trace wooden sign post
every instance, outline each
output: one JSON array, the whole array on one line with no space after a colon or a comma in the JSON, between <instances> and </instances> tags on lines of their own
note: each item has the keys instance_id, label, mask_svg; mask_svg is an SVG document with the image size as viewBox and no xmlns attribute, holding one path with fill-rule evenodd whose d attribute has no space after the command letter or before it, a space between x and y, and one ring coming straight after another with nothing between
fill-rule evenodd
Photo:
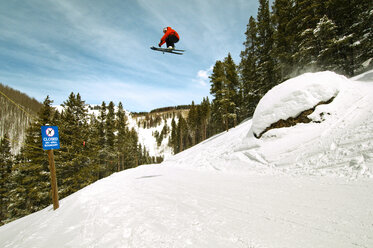
<instances>
[{"instance_id":1,"label":"wooden sign post","mask_svg":"<svg viewBox=\"0 0 373 248\"><path fill-rule=\"evenodd\" d=\"M51 182L53 207L55 211L58 207L59 209L58 191L56 175L56 170L55 166L53 149L59 149L60 147L59 137L58 132L58 127L54 126L42 126L41 129L42 135L43 149L47 151L49 163Z\"/></svg>"},{"instance_id":2,"label":"wooden sign post","mask_svg":"<svg viewBox=\"0 0 373 248\"><path fill-rule=\"evenodd\" d=\"M54 158L54 154L53 150L49 150L47 151L48 155L49 164L51 181L52 195L53 207L55 211L58 207L59 208L58 189L57 185L56 172Z\"/></svg>"}]
</instances>

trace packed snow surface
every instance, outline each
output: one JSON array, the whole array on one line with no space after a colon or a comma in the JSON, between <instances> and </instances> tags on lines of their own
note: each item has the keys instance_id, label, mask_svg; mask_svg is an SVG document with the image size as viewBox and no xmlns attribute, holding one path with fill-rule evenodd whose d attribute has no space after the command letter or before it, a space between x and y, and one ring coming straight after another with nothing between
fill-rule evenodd
<instances>
[{"instance_id":1,"label":"packed snow surface","mask_svg":"<svg viewBox=\"0 0 373 248\"><path fill-rule=\"evenodd\" d=\"M50 207L0 227L0 247L174 247L248 247L252 248L273 247L339 247L373 247L373 71L349 80L330 71L299 76L272 89L261 101L252 120L247 120L235 128L215 136L183 152L169 158L160 165L147 165L114 174L91 185L60 201L60 208L55 211ZM267 131L259 140L252 133L261 130L273 121L294 116L294 115L332 96L336 98L331 103L317 106L310 118L315 122Z\"/></svg>"}]
</instances>

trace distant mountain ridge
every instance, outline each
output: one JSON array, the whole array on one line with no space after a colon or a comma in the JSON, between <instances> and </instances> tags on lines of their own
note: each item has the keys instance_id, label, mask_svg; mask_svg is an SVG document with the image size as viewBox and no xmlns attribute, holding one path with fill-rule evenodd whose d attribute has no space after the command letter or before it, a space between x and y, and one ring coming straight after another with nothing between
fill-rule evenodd
<instances>
[{"instance_id":1,"label":"distant mountain ridge","mask_svg":"<svg viewBox=\"0 0 373 248\"><path fill-rule=\"evenodd\" d=\"M42 104L35 99L30 97L23 93L8 86L4 85L0 83L0 138L3 138L6 134L11 143L12 151L13 154L17 154L20 150L25 136L25 132L31 120L37 113L41 108Z\"/></svg>"}]
</instances>

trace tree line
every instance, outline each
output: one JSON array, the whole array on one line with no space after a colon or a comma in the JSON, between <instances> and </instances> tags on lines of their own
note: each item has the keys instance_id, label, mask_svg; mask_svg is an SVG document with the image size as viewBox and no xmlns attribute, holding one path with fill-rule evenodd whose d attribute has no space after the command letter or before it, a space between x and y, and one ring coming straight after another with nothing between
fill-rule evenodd
<instances>
[{"instance_id":1,"label":"tree line","mask_svg":"<svg viewBox=\"0 0 373 248\"><path fill-rule=\"evenodd\" d=\"M89 115L84 102L78 94L71 93L68 99L63 104L64 110L60 113L51 106L52 102L48 96L45 100L35 119L27 129L24 145L18 155L13 156L10 150L10 143L7 134L0 142L0 224L2 224L42 209L51 204L50 179L48 159L46 152L42 150L41 126L47 125L58 126L61 145L61 149L54 151L57 170L58 190L61 199L96 181L116 172L135 167L139 165L160 162L162 158L150 157L148 151L138 143L138 136L136 130L128 128L126 115L120 102L116 109L113 101L107 105L104 101L99 109L99 116Z\"/></svg>"},{"instance_id":2,"label":"tree line","mask_svg":"<svg viewBox=\"0 0 373 248\"><path fill-rule=\"evenodd\" d=\"M259 0L259 6L256 18L250 16L245 35L244 48L240 55L241 60L238 64L234 62L230 53L222 60L216 61L210 77L212 100L204 99L202 103L195 106L193 102L187 120L180 116L172 121L172 132L169 143L176 154L213 135L235 126L244 120L252 116L259 101L267 91L276 85L290 78L306 72L329 70L349 76L364 71L363 62L373 58L373 2L369 0L275 0L270 11L269 0Z\"/></svg>"},{"instance_id":3,"label":"tree line","mask_svg":"<svg viewBox=\"0 0 373 248\"><path fill-rule=\"evenodd\" d=\"M4 93L5 95L11 99L17 104L26 108L30 112L34 114L35 114L39 111L42 106L40 102L38 102L35 98L31 98L27 95L17 90L11 88L7 86L0 83L0 91Z\"/></svg>"}]
</instances>

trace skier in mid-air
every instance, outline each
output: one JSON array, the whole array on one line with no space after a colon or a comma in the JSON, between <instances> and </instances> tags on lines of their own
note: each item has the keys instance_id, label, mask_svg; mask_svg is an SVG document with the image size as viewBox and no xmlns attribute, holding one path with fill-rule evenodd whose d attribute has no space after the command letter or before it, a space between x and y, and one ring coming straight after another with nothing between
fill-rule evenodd
<instances>
[{"instance_id":1,"label":"skier in mid-air","mask_svg":"<svg viewBox=\"0 0 373 248\"><path fill-rule=\"evenodd\" d=\"M158 44L160 48L164 43L166 43L167 47L167 48L171 49L175 49L175 43L177 43L178 42L180 38L177 32L170 27L167 27L163 29L163 33L164 33L163 37L161 39L160 43Z\"/></svg>"}]
</instances>

